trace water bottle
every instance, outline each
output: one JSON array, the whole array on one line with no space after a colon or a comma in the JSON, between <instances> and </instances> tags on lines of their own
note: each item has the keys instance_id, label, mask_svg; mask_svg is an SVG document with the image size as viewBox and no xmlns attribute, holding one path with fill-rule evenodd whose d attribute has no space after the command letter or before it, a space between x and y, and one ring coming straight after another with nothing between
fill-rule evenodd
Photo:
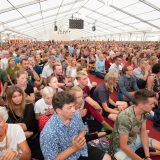
<instances>
[{"instance_id":1,"label":"water bottle","mask_svg":"<svg viewBox=\"0 0 160 160\"><path fill-rule=\"evenodd\" d=\"M89 130L87 122L84 123L86 134L89 134Z\"/></svg>"}]
</instances>

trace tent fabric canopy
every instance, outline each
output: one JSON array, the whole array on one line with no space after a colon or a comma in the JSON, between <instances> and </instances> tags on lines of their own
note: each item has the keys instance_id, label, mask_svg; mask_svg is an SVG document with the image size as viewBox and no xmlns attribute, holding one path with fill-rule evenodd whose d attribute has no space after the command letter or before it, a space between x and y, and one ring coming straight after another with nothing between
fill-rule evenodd
<instances>
[{"instance_id":1,"label":"tent fabric canopy","mask_svg":"<svg viewBox=\"0 0 160 160\"><path fill-rule=\"evenodd\" d=\"M77 39L86 38L102 40L105 39L125 40L124 36L128 36L128 40L136 40L136 37L141 37L141 40L160 40L160 5L159 1L155 0L0 0L0 33L3 35L8 35L11 37L25 37L30 39L41 40L45 40L54 39L52 35L54 32L54 25L57 25L58 29L57 33L62 34L69 34L70 39ZM73 30L69 29L69 20L71 17L83 19L84 21L84 29L80 30ZM92 30L92 26L96 26L96 30L94 33Z\"/></svg>"}]
</instances>

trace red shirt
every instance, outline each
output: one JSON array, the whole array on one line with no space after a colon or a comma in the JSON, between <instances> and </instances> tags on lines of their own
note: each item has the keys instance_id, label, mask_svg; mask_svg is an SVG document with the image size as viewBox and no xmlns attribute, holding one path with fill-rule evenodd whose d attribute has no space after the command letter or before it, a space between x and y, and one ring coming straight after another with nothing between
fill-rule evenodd
<instances>
[{"instance_id":1,"label":"red shirt","mask_svg":"<svg viewBox=\"0 0 160 160\"><path fill-rule=\"evenodd\" d=\"M90 90L88 86L85 86L83 89L83 93L84 99L90 96Z\"/></svg>"}]
</instances>

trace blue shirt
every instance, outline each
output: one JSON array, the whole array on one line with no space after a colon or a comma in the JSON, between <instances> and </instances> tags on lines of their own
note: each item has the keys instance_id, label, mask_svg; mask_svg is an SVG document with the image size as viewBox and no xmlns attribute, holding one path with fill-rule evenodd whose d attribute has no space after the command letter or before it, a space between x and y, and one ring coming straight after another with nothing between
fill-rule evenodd
<instances>
[{"instance_id":1,"label":"blue shirt","mask_svg":"<svg viewBox=\"0 0 160 160\"><path fill-rule=\"evenodd\" d=\"M74 47L68 46L68 50L71 56L73 56L74 52Z\"/></svg>"},{"instance_id":2,"label":"blue shirt","mask_svg":"<svg viewBox=\"0 0 160 160\"><path fill-rule=\"evenodd\" d=\"M139 89L137 85L137 82L135 77L134 76L130 76L130 77L125 75L121 77L118 82L119 88L123 95L127 97L129 101L134 101L134 97L130 96L129 92L138 91Z\"/></svg>"},{"instance_id":3,"label":"blue shirt","mask_svg":"<svg viewBox=\"0 0 160 160\"><path fill-rule=\"evenodd\" d=\"M134 75L137 79L142 79L145 74L145 73L142 69L138 67L139 68L135 68L133 71Z\"/></svg>"},{"instance_id":4,"label":"blue shirt","mask_svg":"<svg viewBox=\"0 0 160 160\"><path fill-rule=\"evenodd\" d=\"M38 75L41 75L42 73L42 69L39 65L35 65L33 68Z\"/></svg>"},{"instance_id":5,"label":"blue shirt","mask_svg":"<svg viewBox=\"0 0 160 160\"><path fill-rule=\"evenodd\" d=\"M105 71L105 61L103 60L97 60L96 63L96 72L101 72L101 73Z\"/></svg>"},{"instance_id":6,"label":"blue shirt","mask_svg":"<svg viewBox=\"0 0 160 160\"><path fill-rule=\"evenodd\" d=\"M15 58L15 63L18 64L20 63L20 58L21 57L17 56Z\"/></svg>"},{"instance_id":7,"label":"blue shirt","mask_svg":"<svg viewBox=\"0 0 160 160\"><path fill-rule=\"evenodd\" d=\"M62 121L58 114L56 113L52 116L45 126L41 133L40 138L40 143L42 152L45 159L46 160L52 160L60 153L65 150L72 145L72 138L76 135L78 135L80 131L84 130L85 127L80 116L79 112L76 112L73 118L70 122L69 126L66 126ZM87 146L81 150L76 152L73 154L68 158L65 160L76 160L81 156L87 157L88 155Z\"/></svg>"}]
</instances>

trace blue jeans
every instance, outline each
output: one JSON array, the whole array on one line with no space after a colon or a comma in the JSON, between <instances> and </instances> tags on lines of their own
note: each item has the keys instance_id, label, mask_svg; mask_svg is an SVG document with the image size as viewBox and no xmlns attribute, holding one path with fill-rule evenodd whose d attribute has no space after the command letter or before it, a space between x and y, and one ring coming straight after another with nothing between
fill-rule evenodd
<instances>
[{"instance_id":1,"label":"blue jeans","mask_svg":"<svg viewBox=\"0 0 160 160\"><path fill-rule=\"evenodd\" d=\"M95 72L95 75L99 78L104 79L105 75L104 73L99 72Z\"/></svg>"},{"instance_id":2,"label":"blue jeans","mask_svg":"<svg viewBox=\"0 0 160 160\"><path fill-rule=\"evenodd\" d=\"M137 135L137 137L129 146L128 144L129 148L130 148L134 151L135 151L140 148L142 147L142 145L141 140L139 135ZM115 157L118 157L118 160L132 160L127 154L120 149L117 149L117 152L115 153ZM152 142L153 139L151 138L149 138L149 147L153 147Z\"/></svg>"}]
</instances>

